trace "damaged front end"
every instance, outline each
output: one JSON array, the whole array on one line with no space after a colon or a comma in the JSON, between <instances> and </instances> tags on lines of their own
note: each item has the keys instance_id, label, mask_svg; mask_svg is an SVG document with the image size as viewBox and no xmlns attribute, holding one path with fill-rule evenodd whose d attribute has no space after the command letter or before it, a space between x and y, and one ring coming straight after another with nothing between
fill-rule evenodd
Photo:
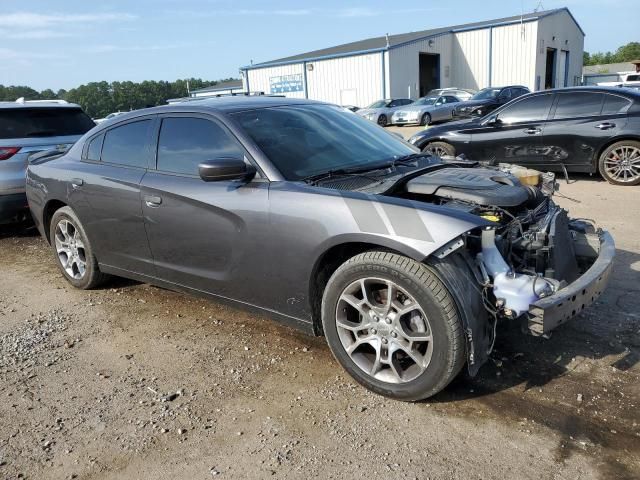
<instances>
[{"instance_id":1,"label":"damaged front end","mask_svg":"<svg viewBox=\"0 0 640 480\"><path fill-rule=\"evenodd\" d=\"M458 241L455 248L448 248L444 255L463 248L480 285L485 308L496 321L503 319L522 321L528 331L535 336L546 335L593 303L605 289L611 270L615 249L612 237L589 220L569 218L566 211L554 203L552 198L557 186L554 175L507 164L481 168L468 162L451 160L448 167L423 174L407 181L400 196L470 213L490 221L492 225L471 231Z\"/></svg>"}]
</instances>

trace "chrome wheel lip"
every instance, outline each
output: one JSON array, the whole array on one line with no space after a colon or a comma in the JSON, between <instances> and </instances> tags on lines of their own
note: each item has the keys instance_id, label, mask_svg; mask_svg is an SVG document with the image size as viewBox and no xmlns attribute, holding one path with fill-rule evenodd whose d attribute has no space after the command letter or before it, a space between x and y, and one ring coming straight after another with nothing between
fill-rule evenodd
<instances>
[{"instance_id":1,"label":"chrome wheel lip","mask_svg":"<svg viewBox=\"0 0 640 480\"><path fill-rule=\"evenodd\" d=\"M56 225L54 233L54 242L58 259L62 268L68 276L76 280L82 280L86 273L86 253L85 246L77 227L70 219L62 218Z\"/></svg>"},{"instance_id":2,"label":"chrome wheel lip","mask_svg":"<svg viewBox=\"0 0 640 480\"><path fill-rule=\"evenodd\" d=\"M603 162L604 166L605 175L613 180L623 183L631 183L640 180L640 148L632 146L624 145L614 149L608 153Z\"/></svg>"},{"instance_id":3,"label":"chrome wheel lip","mask_svg":"<svg viewBox=\"0 0 640 480\"><path fill-rule=\"evenodd\" d=\"M337 331L341 346L356 366L367 375L379 381L392 384L403 384L413 381L425 372L430 364L433 352L433 336L430 323L422 307L407 291L390 280L374 277L365 277L350 283L342 292L338 300L335 314ZM378 302L374 297L386 290L385 304ZM373 287L383 287L379 290L373 291Z\"/></svg>"}]
</instances>

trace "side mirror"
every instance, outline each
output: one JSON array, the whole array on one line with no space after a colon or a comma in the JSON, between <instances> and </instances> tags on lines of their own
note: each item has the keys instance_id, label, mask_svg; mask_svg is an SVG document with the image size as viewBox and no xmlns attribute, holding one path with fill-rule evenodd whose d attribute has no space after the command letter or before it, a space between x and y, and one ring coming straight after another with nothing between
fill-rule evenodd
<instances>
[{"instance_id":1,"label":"side mirror","mask_svg":"<svg viewBox=\"0 0 640 480\"><path fill-rule=\"evenodd\" d=\"M502 122L499 118L498 115L491 115L487 121L486 124L492 126L499 126L503 123Z\"/></svg>"},{"instance_id":2,"label":"side mirror","mask_svg":"<svg viewBox=\"0 0 640 480\"><path fill-rule=\"evenodd\" d=\"M207 182L220 181L243 180L250 180L256 173L256 168L248 164L241 158L228 158L219 158L202 162L199 166L199 174L202 180Z\"/></svg>"}]
</instances>

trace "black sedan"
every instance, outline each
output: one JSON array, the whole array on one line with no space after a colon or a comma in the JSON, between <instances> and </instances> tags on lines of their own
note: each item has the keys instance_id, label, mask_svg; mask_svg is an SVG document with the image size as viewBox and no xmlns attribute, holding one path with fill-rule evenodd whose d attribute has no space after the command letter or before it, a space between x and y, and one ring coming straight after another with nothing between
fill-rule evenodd
<instances>
[{"instance_id":1,"label":"black sedan","mask_svg":"<svg viewBox=\"0 0 640 480\"><path fill-rule=\"evenodd\" d=\"M312 333L325 336L335 357L358 382L379 393L403 400L425 399L443 389L465 365L474 375L491 353L497 318L520 319L534 335L544 335L593 302L606 285L615 249L611 235L582 220L571 221L552 201L553 177L539 174L539 188L524 187L510 169L486 169L465 161L447 163L423 153L380 127L339 107L315 102L272 97L230 98L201 100L123 114L92 129L66 154L45 155L32 159L27 171L27 196L37 227L50 245L61 274L78 289L96 288L111 274L245 306ZM590 248L570 249L570 241Z\"/></svg>"},{"instance_id":2,"label":"black sedan","mask_svg":"<svg viewBox=\"0 0 640 480\"><path fill-rule=\"evenodd\" d=\"M549 170L600 173L610 183L618 185L640 185L640 93L629 89L598 87L576 87L532 93L513 101L491 114L480 118L454 122L422 131L412 137L410 142L424 151L439 155L464 155L470 159L512 163Z\"/></svg>"},{"instance_id":3,"label":"black sedan","mask_svg":"<svg viewBox=\"0 0 640 480\"><path fill-rule=\"evenodd\" d=\"M520 85L497 87L491 87L485 88L476 93L467 100L457 105L453 113L454 118L459 118L477 117L485 115L491 112L514 99L531 92L528 88Z\"/></svg>"}]
</instances>

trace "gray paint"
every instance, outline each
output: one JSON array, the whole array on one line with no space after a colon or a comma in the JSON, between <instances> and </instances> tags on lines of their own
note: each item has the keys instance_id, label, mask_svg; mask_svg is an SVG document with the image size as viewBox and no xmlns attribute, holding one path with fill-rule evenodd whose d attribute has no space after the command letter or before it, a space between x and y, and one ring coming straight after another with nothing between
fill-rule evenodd
<instances>
[{"instance_id":1,"label":"gray paint","mask_svg":"<svg viewBox=\"0 0 640 480\"><path fill-rule=\"evenodd\" d=\"M233 301L276 316L282 320L301 326L313 322L309 294L316 263L330 248L347 243L363 242L395 250L420 262L453 239L486 222L475 216L433 205L399 198L328 189L286 180L227 114L235 111L284 104L310 104L314 102L281 98L221 98L155 108L126 114L97 127L86 135L64 157L30 165L28 172L28 198L38 229L45 234L44 211L49 201L61 201L73 208L84 226L101 268L106 271L175 289ZM207 183L196 177L155 172L155 162L151 160L148 169L119 167L80 160L86 142L106 129L145 116L160 116L167 113L209 116L223 122L245 147L247 159L257 166L259 175L248 183L234 181ZM143 200L147 195L162 196L162 204L156 208L148 207ZM82 188L72 188L72 179L83 179ZM156 144L153 135L149 145Z\"/></svg>"}]
</instances>

